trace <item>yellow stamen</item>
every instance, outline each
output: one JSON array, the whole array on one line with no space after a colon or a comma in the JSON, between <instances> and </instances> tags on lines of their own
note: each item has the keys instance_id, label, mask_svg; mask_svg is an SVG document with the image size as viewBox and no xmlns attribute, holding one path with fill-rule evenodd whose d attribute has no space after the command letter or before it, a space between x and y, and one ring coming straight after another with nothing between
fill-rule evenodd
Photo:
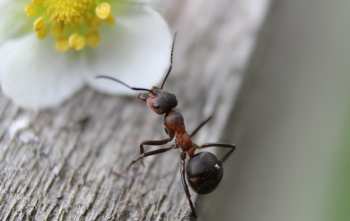
<instances>
[{"instance_id":1,"label":"yellow stamen","mask_svg":"<svg viewBox=\"0 0 350 221\"><path fill-rule=\"evenodd\" d=\"M99 45L100 41L100 34L99 36L98 32L92 32L88 34L87 33L86 39L87 45L93 48L95 48Z\"/></svg>"},{"instance_id":2,"label":"yellow stamen","mask_svg":"<svg viewBox=\"0 0 350 221\"><path fill-rule=\"evenodd\" d=\"M32 0L32 3L35 4L41 4L46 0Z\"/></svg>"},{"instance_id":3,"label":"yellow stamen","mask_svg":"<svg viewBox=\"0 0 350 221\"><path fill-rule=\"evenodd\" d=\"M31 0L31 2L25 6L25 11L28 17L36 17L32 27L38 38L43 39L48 35L55 39L55 48L62 53L71 49L78 51L82 50L87 46L94 48L98 46L101 40L99 30L103 24L115 24L114 16L112 14L111 0Z\"/></svg>"},{"instance_id":4,"label":"yellow stamen","mask_svg":"<svg viewBox=\"0 0 350 221\"><path fill-rule=\"evenodd\" d=\"M45 25L43 17L40 17L36 19L33 24L34 31L38 31L44 29L45 27Z\"/></svg>"},{"instance_id":5,"label":"yellow stamen","mask_svg":"<svg viewBox=\"0 0 350 221\"><path fill-rule=\"evenodd\" d=\"M85 37L76 33L75 33L71 35L68 39L69 46L74 49L78 51L82 50L85 47L86 43Z\"/></svg>"},{"instance_id":6,"label":"yellow stamen","mask_svg":"<svg viewBox=\"0 0 350 221\"><path fill-rule=\"evenodd\" d=\"M61 37L57 39L55 44L55 48L60 52L64 52L68 51L69 47L69 43L67 38L63 37Z\"/></svg>"},{"instance_id":7,"label":"yellow stamen","mask_svg":"<svg viewBox=\"0 0 350 221\"><path fill-rule=\"evenodd\" d=\"M41 39L42 39L46 36L47 32L47 30L43 17L40 17L36 19L33 24L33 28L36 33L38 38Z\"/></svg>"},{"instance_id":8,"label":"yellow stamen","mask_svg":"<svg viewBox=\"0 0 350 221\"><path fill-rule=\"evenodd\" d=\"M115 23L115 19L111 14L106 20L107 23L111 25L114 25Z\"/></svg>"},{"instance_id":9,"label":"yellow stamen","mask_svg":"<svg viewBox=\"0 0 350 221\"><path fill-rule=\"evenodd\" d=\"M36 14L35 5L32 3L31 3L25 6L25 12L27 16L35 16Z\"/></svg>"},{"instance_id":10,"label":"yellow stamen","mask_svg":"<svg viewBox=\"0 0 350 221\"><path fill-rule=\"evenodd\" d=\"M87 22L87 23L90 29L91 28L93 30L97 30L100 26L102 23L102 22L97 16L93 16L93 17L88 19Z\"/></svg>"},{"instance_id":11,"label":"yellow stamen","mask_svg":"<svg viewBox=\"0 0 350 221\"><path fill-rule=\"evenodd\" d=\"M56 38L57 38L63 35L64 28L63 30L63 24L59 23L57 23L53 25L51 29L51 34Z\"/></svg>"},{"instance_id":12,"label":"yellow stamen","mask_svg":"<svg viewBox=\"0 0 350 221\"><path fill-rule=\"evenodd\" d=\"M111 14L111 6L110 4L106 2L103 2L101 3L97 6L95 10L97 17L103 20L107 19Z\"/></svg>"}]
</instances>

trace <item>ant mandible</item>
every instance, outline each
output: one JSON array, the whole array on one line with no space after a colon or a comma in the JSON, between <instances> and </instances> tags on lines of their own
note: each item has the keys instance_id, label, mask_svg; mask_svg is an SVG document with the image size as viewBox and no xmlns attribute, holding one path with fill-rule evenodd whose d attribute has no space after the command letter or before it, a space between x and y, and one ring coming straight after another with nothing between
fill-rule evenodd
<instances>
[{"instance_id":1,"label":"ant mandible","mask_svg":"<svg viewBox=\"0 0 350 221\"><path fill-rule=\"evenodd\" d=\"M207 194L213 191L219 184L223 176L223 163L232 153L235 149L235 145L219 143L207 143L200 145L195 144L192 139L196 134L213 116L210 116L196 127L192 133L187 133L183 116L180 111L175 109L178 103L175 95L164 90L163 88L168 77L171 72L173 64L173 54L176 36L174 36L171 51L170 60L170 64L164 79L160 87L153 86L151 89L137 87L133 87L118 79L104 75L100 75L96 77L114 81L134 91L145 91L145 93L138 94L137 98L145 102L149 109L159 115L164 115L164 128L168 138L157 140L149 140L143 141L140 145L140 157L132 161L128 167L146 157L166 152L172 149L180 148L182 152L180 156L181 160L181 176L183 185L193 216L196 217L196 212L192 202L190 192L186 180L186 176L190 185L195 192L199 194ZM195 153L198 149L208 148L209 147L215 147L228 148L229 150L220 160L212 153L203 151ZM147 145L160 146L168 143L175 138L175 144L165 148L161 148L156 150L145 152L144 147ZM190 158L186 163L186 154Z\"/></svg>"}]
</instances>

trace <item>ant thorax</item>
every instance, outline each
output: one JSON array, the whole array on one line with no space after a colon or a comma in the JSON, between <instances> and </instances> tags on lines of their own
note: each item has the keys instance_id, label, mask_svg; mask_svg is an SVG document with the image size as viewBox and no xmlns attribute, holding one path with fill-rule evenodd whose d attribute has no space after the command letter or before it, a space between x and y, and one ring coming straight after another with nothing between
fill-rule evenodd
<instances>
[{"instance_id":1,"label":"ant thorax","mask_svg":"<svg viewBox=\"0 0 350 221\"><path fill-rule=\"evenodd\" d=\"M181 113L175 109L171 111L164 116L164 125L171 134L171 132L174 134L182 134L186 133L185 122L184 124L184 119Z\"/></svg>"},{"instance_id":2,"label":"ant thorax","mask_svg":"<svg viewBox=\"0 0 350 221\"><path fill-rule=\"evenodd\" d=\"M189 151L193 146L192 140L188 133L187 133L185 125L183 116L180 112L176 110L173 110L166 115L165 114L164 121L164 125L166 128L170 136L174 135L175 137L176 146L181 149L185 152Z\"/></svg>"}]
</instances>

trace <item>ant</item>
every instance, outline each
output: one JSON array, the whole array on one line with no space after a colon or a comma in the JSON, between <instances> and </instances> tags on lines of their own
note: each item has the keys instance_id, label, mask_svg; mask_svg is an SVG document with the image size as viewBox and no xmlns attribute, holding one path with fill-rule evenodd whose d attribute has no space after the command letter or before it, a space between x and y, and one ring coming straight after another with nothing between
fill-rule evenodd
<instances>
[{"instance_id":1,"label":"ant","mask_svg":"<svg viewBox=\"0 0 350 221\"><path fill-rule=\"evenodd\" d=\"M128 167L146 157L166 152L177 148L181 149L180 160L181 158L181 176L183 185L193 216L197 217L195 209L191 199L190 192L186 180L186 176L190 185L195 192L199 194L207 194L213 191L219 184L223 176L223 162L232 154L235 149L235 145L219 143L207 143L200 145L195 144L192 139L196 134L212 117L211 115L201 123L189 134L186 130L183 116L180 111L175 109L178 103L175 95L164 90L163 88L167 79L171 72L173 64L173 54L176 36L174 36L171 51L169 67L160 87L154 86L150 89L145 88L133 87L118 79L108 76L100 75L95 78L109 79L116 82L134 91L145 91L145 93L138 94L137 98L145 102L149 109L159 115L164 115L164 128L168 138L157 140L149 140L143 141L140 145L140 157L132 161ZM229 150L220 160L212 153L203 151L196 153L196 150L209 147L215 147L228 148ZM171 142L175 137L175 144L168 147L145 152L144 147L147 145L160 146ZM186 163L186 156L190 159Z\"/></svg>"}]
</instances>

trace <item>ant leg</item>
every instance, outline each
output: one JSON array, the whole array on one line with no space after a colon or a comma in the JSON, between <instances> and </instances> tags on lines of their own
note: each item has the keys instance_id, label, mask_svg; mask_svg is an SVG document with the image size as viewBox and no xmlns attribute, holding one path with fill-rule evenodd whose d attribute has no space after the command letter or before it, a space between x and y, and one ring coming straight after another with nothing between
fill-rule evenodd
<instances>
[{"instance_id":1,"label":"ant leg","mask_svg":"<svg viewBox=\"0 0 350 221\"><path fill-rule=\"evenodd\" d=\"M141 155L145 153L144 148L145 145L149 145L158 146L166 144L170 142L174 137L175 136L169 136L168 138L160 140L151 140L143 141L140 145L140 153Z\"/></svg>"},{"instance_id":2,"label":"ant leg","mask_svg":"<svg viewBox=\"0 0 350 221\"><path fill-rule=\"evenodd\" d=\"M207 143L205 144L204 144L198 147L201 148L199 149L210 147L215 147L230 148L230 150L225 154L221 160L223 162L233 153L236 147L235 145L230 144L214 143Z\"/></svg>"},{"instance_id":3,"label":"ant leg","mask_svg":"<svg viewBox=\"0 0 350 221\"><path fill-rule=\"evenodd\" d=\"M195 136L198 131L207 123L213 118L213 115L210 115L209 117L202 122L191 132L190 137L191 137Z\"/></svg>"},{"instance_id":4,"label":"ant leg","mask_svg":"<svg viewBox=\"0 0 350 221\"><path fill-rule=\"evenodd\" d=\"M146 157L162 153L166 152L174 148L173 144L172 146L165 148L163 148L147 152L143 153L141 156L134 160L128 165L127 169L129 169L132 165Z\"/></svg>"},{"instance_id":5,"label":"ant leg","mask_svg":"<svg viewBox=\"0 0 350 221\"><path fill-rule=\"evenodd\" d=\"M186 153L182 152L181 155L181 176L182 182L186 195L188 201L190 205L191 210L194 217L197 217L194 205L193 204L191 199L191 195L186 181L185 171L186 165L185 159L186 157Z\"/></svg>"}]
</instances>

